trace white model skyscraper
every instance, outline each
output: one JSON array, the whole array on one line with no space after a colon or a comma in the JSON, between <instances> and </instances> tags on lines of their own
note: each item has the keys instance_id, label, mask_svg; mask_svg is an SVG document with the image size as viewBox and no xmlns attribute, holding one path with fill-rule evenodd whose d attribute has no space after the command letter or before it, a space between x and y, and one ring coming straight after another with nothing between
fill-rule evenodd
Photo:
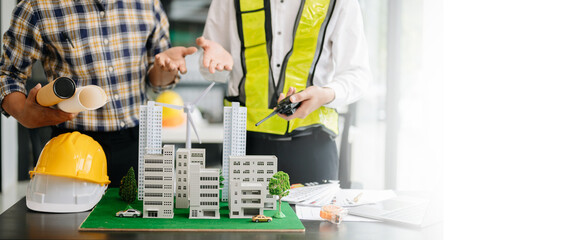
<instances>
[{"instance_id":1,"label":"white model skyscraper","mask_svg":"<svg viewBox=\"0 0 566 240\"><path fill-rule=\"evenodd\" d=\"M143 200L144 192L144 156L147 154L161 154L162 144L162 107L155 105L155 101L149 101L147 105L140 105L139 132L138 164L138 200Z\"/></svg>"},{"instance_id":2,"label":"white model skyscraper","mask_svg":"<svg viewBox=\"0 0 566 240\"><path fill-rule=\"evenodd\" d=\"M145 190L143 202L143 218L173 218L174 214L173 209L174 195L173 197L174 191L173 187L174 183L174 145L163 145L163 154L149 154L145 155L145 166L144 171L145 179L144 186Z\"/></svg>"},{"instance_id":3,"label":"white model skyscraper","mask_svg":"<svg viewBox=\"0 0 566 240\"><path fill-rule=\"evenodd\" d=\"M224 188L222 192L222 201L228 201L229 192L229 186L228 182L230 178L229 175L229 167L230 165L229 160L230 156L245 156L246 152L246 131L247 111L247 107L240 107L239 102L232 102L232 107L224 107L224 128L223 151L222 173L224 177Z\"/></svg>"}]
</instances>

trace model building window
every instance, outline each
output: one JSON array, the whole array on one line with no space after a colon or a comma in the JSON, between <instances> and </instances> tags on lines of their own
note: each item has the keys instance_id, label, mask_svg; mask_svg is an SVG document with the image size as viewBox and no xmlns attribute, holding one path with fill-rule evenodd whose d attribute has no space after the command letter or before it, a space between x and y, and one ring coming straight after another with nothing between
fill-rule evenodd
<instances>
[{"instance_id":1,"label":"model building window","mask_svg":"<svg viewBox=\"0 0 566 240\"><path fill-rule=\"evenodd\" d=\"M259 161L258 160L257 165L262 166L264 165L264 162L263 161Z\"/></svg>"},{"instance_id":2,"label":"model building window","mask_svg":"<svg viewBox=\"0 0 566 240\"><path fill-rule=\"evenodd\" d=\"M263 174L264 172L264 170L258 170L257 173L259 174Z\"/></svg>"}]
</instances>

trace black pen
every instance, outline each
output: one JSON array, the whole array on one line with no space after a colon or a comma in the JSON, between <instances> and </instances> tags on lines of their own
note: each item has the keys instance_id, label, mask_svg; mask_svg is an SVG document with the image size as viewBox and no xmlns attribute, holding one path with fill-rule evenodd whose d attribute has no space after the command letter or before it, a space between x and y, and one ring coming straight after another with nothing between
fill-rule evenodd
<instances>
[{"instance_id":1,"label":"black pen","mask_svg":"<svg viewBox=\"0 0 566 240\"><path fill-rule=\"evenodd\" d=\"M67 41L71 44L72 48L76 48L75 47L71 39L67 34L66 32L61 33L63 34Z\"/></svg>"}]
</instances>

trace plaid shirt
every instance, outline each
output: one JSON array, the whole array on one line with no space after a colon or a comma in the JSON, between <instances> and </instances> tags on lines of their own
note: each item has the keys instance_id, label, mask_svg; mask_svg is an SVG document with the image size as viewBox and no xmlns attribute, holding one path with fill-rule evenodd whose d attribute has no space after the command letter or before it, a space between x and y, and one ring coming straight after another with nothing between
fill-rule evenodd
<instances>
[{"instance_id":1,"label":"plaid shirt","mask_svg":"<svg viewBox=\"0 0 566 240\"><path fill-rule=\"evenodd\" d=\"M63 0L59 1L45 0L23 0L15 7L11 24L3 39L4 48L0 62L0 102L10 93L18 91L25 94L25 82L30 76L33 63L37 60L42 61L48 81L64 76L73 78L78 86L97 85L103 88L108 96L109 102L102 108L92 111L81 112L76 118L58 126L65 128L88 131L113 131L138 126L140 105L146 101L146 83L149 87L147 74L154 61L154 56L170 47L167 17L159 0L85 0L81 1ZM154 86L154 91L164 90Z\"/></svg>"}]
</instances>

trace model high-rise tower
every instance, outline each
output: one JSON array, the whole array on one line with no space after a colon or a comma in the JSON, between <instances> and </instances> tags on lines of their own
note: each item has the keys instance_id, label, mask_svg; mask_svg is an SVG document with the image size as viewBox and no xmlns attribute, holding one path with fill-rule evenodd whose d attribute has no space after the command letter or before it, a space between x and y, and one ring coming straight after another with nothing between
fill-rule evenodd
<instances>
[{"instance_id":1,"label":"model high-rise tower","mask_svg":"<svg viewBox=\"0 0 566 240\"><path fill-rule=\"evenodd\" d=\"M222 173L224 177L224 188L222 192L222 201L228 201L229 192L229 186L228 182L230 178L229 175L229 167L230 165L229 160L230 156L245 156L246 152L246 131L247 111L247 107L240 107L239 102L232 102L232 107L224 107L224 129L223 150Z\"/></svg>"},{"instance_id":2,"label":"model high-rise tower","mask_svg":"<svg viewBox=\"0 0 566 240\"><path fill-rule=\"evenodd\" d=\"M144 156L147 154L161 154L162 144L162 107L155 105L155 101L149 101L147 105L140 106L139 131L138 165L138 200L142 200L144 195Z\"/></svg>"}]
</instances>

